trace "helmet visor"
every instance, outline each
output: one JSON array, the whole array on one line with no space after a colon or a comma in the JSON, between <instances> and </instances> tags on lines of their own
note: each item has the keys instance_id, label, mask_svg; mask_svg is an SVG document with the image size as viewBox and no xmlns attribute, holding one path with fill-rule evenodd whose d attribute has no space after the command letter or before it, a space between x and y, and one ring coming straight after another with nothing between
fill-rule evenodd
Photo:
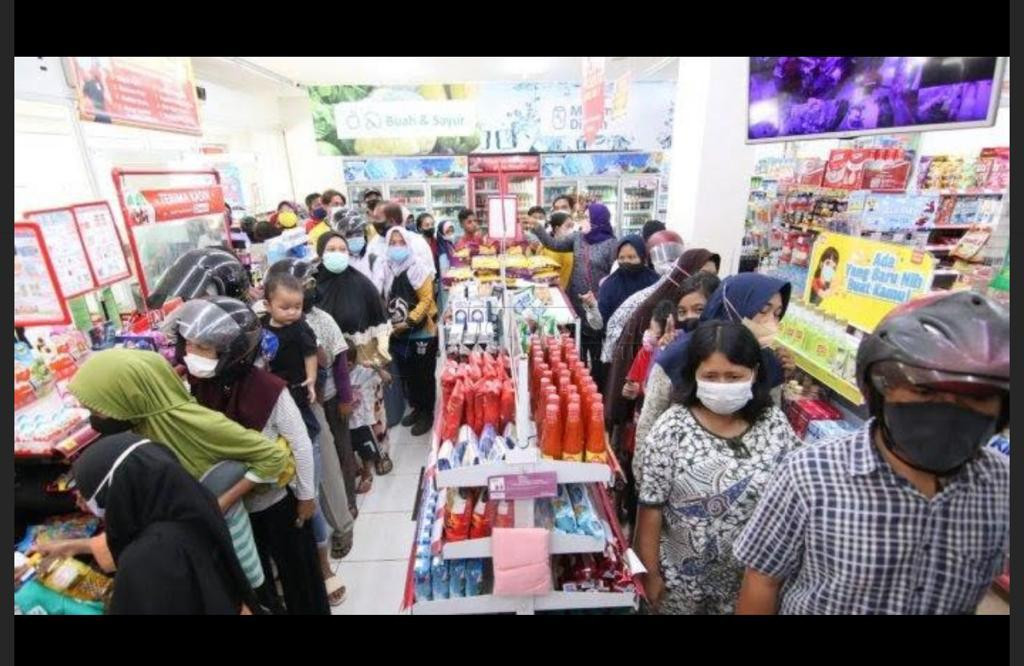
<instances>
[{"instance_id":1,"label":"helmet visor","mask_svg":"<svg viewBox=\"0 0 1024 666\"><path fill-rule=\"evenodd\" d=\"M228 311L219 305L200 299L187 302L175 312L175 329L177 336L187 341L213 348L221 352L227 350L232 342L242 333L241 328ZM240 302L238 307L246 307Z\"/></svg>"},{"instance_id":2,"label":"helmet visor","mask_svg":"<svg viewBox=\"0 0 1024 666\"><path fill-rule=\"evenodd\" d=\"M897 388L928 388L933 390L982 398L1009 392L1009 382L1001 379L977 375L948 372L913 366L897 361L883 361L871 366L871 376L874 386L880 391Z\"/></svg>"},{"instance_id":3,"label":"helmet visor","mask_svg":"<svg viewBox=\"0 0 1024 666\"><path fill-rule=\"evenodd\" d=\"M665 274L670 270L675 263L682 255L684 251L684 247L683 243L668 242L656 244L650 251L650 258L657 272Z\"/></svg>"}]
</instances>

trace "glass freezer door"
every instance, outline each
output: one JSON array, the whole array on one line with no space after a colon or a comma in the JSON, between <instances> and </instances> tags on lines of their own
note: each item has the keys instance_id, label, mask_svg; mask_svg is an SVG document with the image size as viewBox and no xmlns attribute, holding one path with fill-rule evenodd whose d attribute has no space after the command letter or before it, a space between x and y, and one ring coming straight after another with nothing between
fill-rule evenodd
<instances>
[{"instance_id":1,"label":"glass freezer door","mask_svg":"<svg viewBox=\"0 0 1024 666\"><path fill-rule=\"evenodd\" d=\"M543 195L541 204L549 215L552 211L554 201L557 197L565 195L570 195L574 197L577 195L577 180L550 180L542 182Z\"/></svg>"},{"instance_id":2,"label":"glass freezer door","mask_svg":"<svg viewBox=\"0 0 1024 666\"><path fill-rule=\"evenodd\" d=\"M618 180L582 180L580 189L581 195L587 200L593 200L606 206L612 214L610 222L613 229L618 229L618 222L620 218L619 195L619 185Z\"/></svg>"},{"instance_id":3,"label":"glass freezer door","mask_svg":"<svg viewBox=\"0 0 1024 666\"><path fill-rule=\"evenodd\" d=\"M464 181L454 181L450 182L431 183L429 207L432 211L438 225L441 220L449 219L457 223L457 217L460 210L468 206L467 186Z\"/></svg>"},{"instance_id":4,"label":"glass freezer door","mask_svg":"<svg viewBox=\"0 0 1024 666\"><path fill-rule=\"evenodd\" d=\"M621 234L639 232L646 222L653 219L657 219L657 199L659 192L659 179L655 177L637 178L623 179L621 204L622 208L622 221Z\"/></svg>"},{"instance_id":5,"label":"glass freezer door","mask_svg":"<svg viewBox=\"0 0 1024 666\"><path fill-rule=\"evenodd\" d=\"M428 211L427 194L427 186L422 183L395 183L389 185L388 199L392 202L405 207L415 216Z\"/></svg>"},{"instance_id":6,"label":"glass freezer door","mask_svg":"<svg viewBox=\"0 0 1024 666\"><path fill-rule=\"evenodd\" d=\"M471 175L472 183L473 209L482 228L486 233L487 227L488 199L492 196L497 196L501 194L501 181L498 174ZM461 234L461 229L457 223L457 234Z\"/></svg>"},{"instance_id":7,"label":"glass freezer door","mask_svg":"<svg viewBox=\"0 0 1024 666\"><path fill-rule=\"evenodd\" d=\"M387 188L384 183L360 183L347 185L347 205L355 208L364 213L363 199L364 193L372 189L380 192L383 199L387 199Z\"/></svg>"},{"instance_id":8,"label":"glass freezer door","mask_svg":"<svg viewBox=\"0 0 1024 666\"><path fill-rule=\"evenodd\" d=\"M505 194L517 196L517 211L520 219L524 218L530 208L538 205L538 192L539 178L538 174L512 173L505 175Z\"/></svg>"}]
</instances>

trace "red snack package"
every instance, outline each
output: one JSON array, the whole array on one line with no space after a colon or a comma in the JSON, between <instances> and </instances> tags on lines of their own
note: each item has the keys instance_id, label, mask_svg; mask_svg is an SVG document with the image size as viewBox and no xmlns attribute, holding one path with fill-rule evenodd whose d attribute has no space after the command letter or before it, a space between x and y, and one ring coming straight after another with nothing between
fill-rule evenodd
<instances>
[{"instance_id":1,"label":"red snack package","mask_svg":"<svg viewBox=\"0 0 1024 666\"><path fill-rule=\"evenodd\" d=\"M501 415L500 403L501 397L501 383L496 379L485 380L481 391L483 404L483 426L490 424L497 429L500 425Z\"/></svg>"},{"instance_id":2,"label":"red snack package","mask_svg":"<svg viewBox=\"0 0 1024 666\"><path fill-rule=\"evenodd\" d=\"M448 494L444 522L444 532L445 540L449 542L469 539L474 506L473 494L455 489L450 489Z\"/></svg>"},{"instance_id":3,"label":"red snack package","mask_svg":"<svg viewBox=\"0 0 1024 666\"><path fill-rule=\"evenodd\" d=\"M442 404L446 406L449 402L456 383L458 380L458 364L454 361L450 359L445 362L441 375L442 395Z\"/></svg>"},{"instance_id":4,"label":"red snack package","mask_svg":"<svg viewBox=\"0 0 1024 666\"><path fill-rule=\"evenodd\" d=\"M504 432L506 425L515 421L515 396L514 387L510 379L506 378L501 387L500 404L500 432Z\"/></svg>"},{"instance_id":5,"label":"red snack package","mask_svg":"<svg viewBox=\"0 0 1024 666\"><path fill-rule=\"evenodd\" d=\"M494 502L489 501L485 490L480 498L476 501L471 519L469 538L473 539L490 537L492 528L491 521L493 513L490 509Z\"/></svg>"},{"instance_id":6,"label":"red snack package","mask_svg":"<svg viewBox=\"0 0 1024 666\"><path fill-rule=\"evenodd\" d=\"M486 516L492 528L514 528L514 503L510 501L499 500L487 502Z\"/></svg>"},{"instance_id":7,"label":"red snack package","mask_svg":"<svg viewBox=\"0 0 1024 666\"><path fill-rule=\"evenodd\" d=\"M457 435L459 427L462 425L466 398L464 382L460 381L456 383L451 396L445 403L443 414L443 422L440 434L442 441L450 440L454 441Z\"/></svg>"}]
</instances>

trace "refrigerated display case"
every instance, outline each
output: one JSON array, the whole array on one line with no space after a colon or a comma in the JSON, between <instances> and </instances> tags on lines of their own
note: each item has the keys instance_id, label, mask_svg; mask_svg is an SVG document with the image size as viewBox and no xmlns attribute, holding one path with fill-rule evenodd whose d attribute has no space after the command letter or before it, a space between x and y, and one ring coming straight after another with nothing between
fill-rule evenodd
<instances>
[{"instance_id":1,"label":"refrigerated display case","mask_svg":"<svg viewBox=\"0 0 1024 666\"><path fill-rule=\"evenodd\" d=\"M487 215L488 201L491 196L517 196L517 211L521 220L525 216L530 208L537 205L540 198L540 157L531 155L510 155L508 156L471 156L469 162L470 196L476 215L485 233L488 225Z\"/></svg>"},{"instance_id":2,"label":"refrigerated display case","mask_svg":"<svg viewBox=\"0 0 1024 666\"><path fill-rule=\"evenodd\" d=\"M646 222L653 219L658 219L658 198L660 186L660 179L655 176L630 177L621 178L621 191L622 222L620 230L622 234L639 232Z\"/></svg>"},{"instance_id":3,"label":"refrigerated display case","mask_svg":"<svg viewBox=\"0 0 1024 666\"><path fill-rule=\"evenodd\" d=\"M554 201L560 196L569 195L577 197L579 189L579 182L575 179L555 179L542 181L542 205L547 213L551 214Z\"/></svg>"},{"instance_id":4,"label":"refrigerated display case","mask_svg":"<svg viewBox=\"0 0 1024 666\"><path fill-rule=\"evenodd\" d=\"M619 205L619 181L615 178L582 178L580 182L579 193L588 201L592 199L606 206L611 214L610 222L613 229L619 229L620 214Z\"/></svg>"},{"instance_id":5,"label":"refrigerated display case","mask_svg":"<svg viewBox=\"0 0 1024 666\"><path fill-rule=\"evenodd\" d=\"M406 207L414 216L427 211L437 218L456 217L459 209L469 204L466 196L467 186L468 161L465 156L449 157L366 158L356 159L347 159L343 161L344 174L351 204L361 204L363 194L371 188L381 192L382 198Z\"/></svg>"},{"instance_id":6,"label":"refrigerated display case","mask_svg":"<svg viewBox=\"0 0 1024 666\"><path fill-rule=\"evenodd\" d=\"M429 184L430 190L429 206L438 224L443 220L449 219L456 222L459 211L468 206L467 187L466 181L445 181Z\"/></svg>"},{"instance_id":7,"label":"refrigerated display case","mask_svg":"<svg viewBox=\"0 0 1024 666\"><path fill-rule=\"evenodd\" d=\"M658 201L663 184L662 170L667 164L664 154L660 153L576 153L543 155L542 162L544 204L548 212L555 198L561 194L572 193L584 197L592 196L608 207L612 214L612 224L617 233L622 234L637 231L650 219L664 219L664 212Z\"/></svg>"}]
</instances>

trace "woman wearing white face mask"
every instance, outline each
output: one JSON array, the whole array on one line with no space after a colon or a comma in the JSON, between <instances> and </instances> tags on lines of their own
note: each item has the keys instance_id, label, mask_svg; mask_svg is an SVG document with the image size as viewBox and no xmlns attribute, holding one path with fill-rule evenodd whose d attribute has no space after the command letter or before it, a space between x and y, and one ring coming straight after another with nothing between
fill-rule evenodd
<instances>
[{"instance_id":1,"label":"woman wearing white face mask","mask_svg":"<svg viewBox=\"0 0 1024 666\"><path fill-rule=\"evenodd\" d=\"M671 614L732 614L742 578L742 566L732 558L732 544L752 514L761 493L781 457L800 444L783 412L770 402L768 381L758 341L747 327L737 323L711 322L702 324L692 335L675 404L659 418L646 441L646 452L638 470L639 504L635 548L648 571L644 590L656 611Z\"/></svg>"}]
</instances>

